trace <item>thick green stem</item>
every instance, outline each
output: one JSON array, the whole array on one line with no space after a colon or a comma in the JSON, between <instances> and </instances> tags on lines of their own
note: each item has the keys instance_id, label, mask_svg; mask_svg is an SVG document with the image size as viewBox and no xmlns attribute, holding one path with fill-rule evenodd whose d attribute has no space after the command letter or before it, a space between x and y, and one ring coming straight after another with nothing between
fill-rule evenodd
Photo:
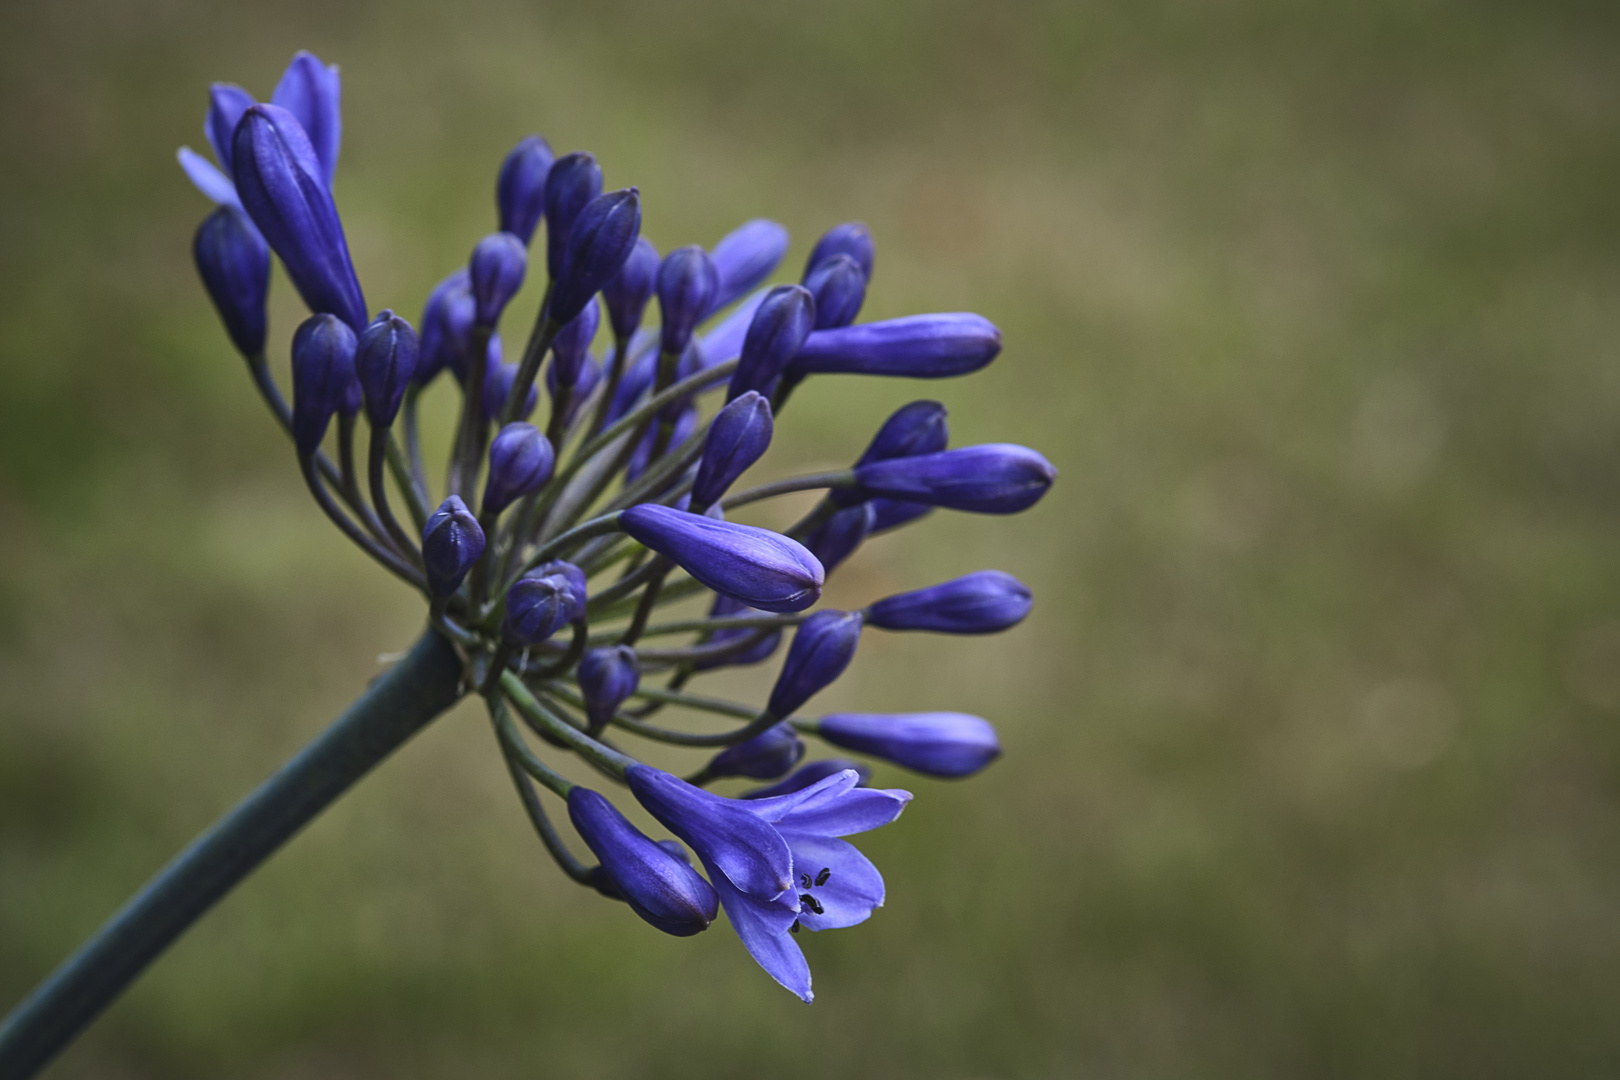
<instances>
[{"instance_id":1,"label":"thick green stem","mask_svg":"<svg viewBox=\"0 0 1620 1080\"><path fill-rule=\"evenodd\" d=\"M427 630L401 661L383 675L326 731L172 861L89 940L16 1007L0 1026L0 1078L22 1080L32 1076L113 1001L163 950L226 893L378 763L458 699L463 668L452 646L437 633Z\"/></svg>"}]
</instances>

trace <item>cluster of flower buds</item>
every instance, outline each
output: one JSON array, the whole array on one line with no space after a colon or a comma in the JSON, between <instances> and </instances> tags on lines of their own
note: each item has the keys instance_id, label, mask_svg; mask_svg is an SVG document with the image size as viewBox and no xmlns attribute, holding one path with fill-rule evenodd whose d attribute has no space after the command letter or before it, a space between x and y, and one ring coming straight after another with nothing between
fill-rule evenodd
<instances>
[{"instance_id":1,"label":"cluster of flower buds","mask_svg":"<svg viewBox=\"0 0 1620 1080\"><path fill-rule=\"evenodd\" d=\"M302 474L321 511L378 563L424 595L432 624L458 648L468 688L485 698L500 748L539 836L564 872L672 935L701 932L723 908L748 951L783 986L810 1001L810 973L795 933L856 925L885 900L882 875L845 837L893 822L912 795L868 786L871 768L840 757L803 762L807 738L934 777L966 777L1000 754L995 730L982 718L955 713L797 715L851 664L864 631L984 634L1016 626L1031 609L1030 590L1009 574L989 570L881 599L858 611L816 610L827 575L872 536L943 509L996 515L1023 511L1044 496L1056 473L1036 451L1007 443L950 448L945 407L921 400L897 410L849 469L734 488L769 449L776 417L804 378L837 374L937 378L976 372L1000 352L1000 331L978 314L935 314L857 323L874 268L873 238L862 224L837 225L817 241L798 284L768 284L789 247L785 228L751 220L714 244L659 252L642 234L641 196L635 186L604 192L603 167L587 152L556 157L544 137L524 137L500 165L495 186L498 228L429 294L417 327L392 310L369 313L331 191L341 136L338 71L300 52L266 104L236 86L215 84L204 128L218 165L185 148L180 164L217 207L198 229L193 250L204 285L270 409L290 434ZM292 402L289 407L266 364L266 301L272 252L312 314L291 335ZM547 753L574 753L627 792L680 841L645 837L604 795L559 776L529 741L526 728ZM461 396L443 491L422 467L418 403L437 381ZM688 692L686 684L707 671L768 660L792 637L763 708ZM754 501L819 489L826 493L798 523L780 533L727 518ZM685 779L641 763L609 739L608 730L708 755ZM521 353L505 360L499 333L526 280L541 295ZM591 864L557 832L540 790L560 796ZM653 722L661 711L735 718L720 732ZM656 619L659 607L705 596L708 616ZM728 798L707 788L723 777L775 782ZM543 224L544 268L529 265ZM550 409L531 424L543 382ZM365 455L355 451L364 413Z\"/></svg>"}]
</instances>

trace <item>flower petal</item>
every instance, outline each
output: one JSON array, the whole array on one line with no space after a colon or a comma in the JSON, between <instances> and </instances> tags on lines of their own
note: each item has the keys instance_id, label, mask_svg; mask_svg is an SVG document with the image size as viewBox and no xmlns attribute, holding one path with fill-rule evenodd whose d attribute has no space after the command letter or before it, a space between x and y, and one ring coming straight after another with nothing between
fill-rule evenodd
<instances>
[{"instance_id":1,"label":"flower petal","mask_svg":"<svg viewBox=\"0 0 1620 1080\"><path fill-rule=\"evenodd\" d=\"M653 816L693 848L702 860L717 870L715 887L724 878L745 894L760 900L771 900L788 893L793 883L791 853L776 829L753 812L754 803L722 798L659 770L637 764L626 771L626 778L634 795Z\"/></svg>"},{"instance_id":2,"label":"flower petal","mask_svg":"<svg viewBox=\"0 0 1620 1080\"><path fill-rule=\"evenodd\" d=\"M241 210L241 204L234 183L214 164L188 147L181 147L177 155L180 165L191 181L204 195L217 204L231 206Z\"/></svg>"},{"instance_id":3,"label":"flower petal","mask_svg":"<svg viewBox=\"0 0 1620 1080\"><path fill-rule=\"evenodd\" d=\"M306 133L320 163L322 178L329 187L335 172L341 140L341 82L336 66L325 65L307 51L299 51L289 64L273 93L271 102L291 112Z\"/></svg>"},{"instance_id":4,"label":"flower petal","mask_svg":"<svg viewBox=\"0 0 1620 1080\"><path fill-rule=\"evenodd\" d=\"M823 806L833 801L859 784L860 776L854 769L845 769L827 776L820 780L799 790L784 795L751 800L751 809L763 819L773 823L781 820L788 814L798 809L808 809Z\"/></svg>"},{"instance_id":5,"label":"flower petal","mask_svg":"<svg viewBox=\"0 0 1620 1080\"><path fill-rule=\"evenodd\" d=\"M913 796L908 792L894 789L855 788L835 801L801 805L780 818L777 824L779 830L830 836L842 836L874 829L894 821Z\"/></svg>"},{"instance_id":6,"label":"flower petal","mask_svg":"<svg viewBox=\"0 0 1620 1080\"><path fill-rule=\"evenodd\" d=\"M801 886L806 874L813 884L800 890L823 908L819 915L811 905L802 901L798 918L804 928L814 931L847 927L864 922L875 908L884 905L885 887L881 874L868 858L846 840L789 831L784 834L793 853L796 881ZM822 885L815 884L824 869L828 873Z\"/></svg>"},{"instance_id":7,"label":"flower petal","mask_svg":"<svg viewBox=\"0 0 1620 1080\"><path fill-rule=\"evenodd\" d=\"M710 876L731 923L748 952L773 979L808 1003L813 1000L810 969L798 944L789 930L796 917L797 899L790 893L775 901L763 901L739 892L710 865Z\"/></svg>"}]
</instances>

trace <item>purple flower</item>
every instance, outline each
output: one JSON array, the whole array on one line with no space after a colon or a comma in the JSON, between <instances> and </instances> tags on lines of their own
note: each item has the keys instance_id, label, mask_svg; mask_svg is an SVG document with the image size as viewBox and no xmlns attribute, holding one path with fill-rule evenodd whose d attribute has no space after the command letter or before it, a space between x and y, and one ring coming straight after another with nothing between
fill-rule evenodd
<instances>
[{"instance_id":1,"label":"purple flower","mask_svg":"<svg viewBox=\"0 0 1620 1080\"><path fill-rule=\"evenodd\" d=\"M874 249L870 233L865 223L844 223L833 227L818 240L807 261L804 277L807 281L815 269L824 262L840 254L850 256L860 268L865 279L869 281L873 273Z\"/></svg>"},{"instance_id":2,"label":"purple flower","mask_svg":"<svg viewBox=\"0 0 1620 1080\"><path fill-rule=\"evenodd\" d=\"M955 634L984 634L1003 630L1022 622L1033 604L1029 588L1011 574L987 569L933 586L885 598L866 608L866 622L885 630L921 630Z\"/></svg>"},{"instance_id":3,"label":"purple flower","mask_svg":"<svg viewBox=\"0 0 1620 1080\"><path fill-rule=\"evenodd\" d=\"M652 296L661 259L655 246L644 237L639 237L618 272L602 288L602 294L608 308L610 324L616 337L622 340L630 338L640 326L646 306Z\"/></svg>"},{"instance_id":4,"label":"purple flower","mask_svg":"<svg viewBox=\"0 0 1620 1080\"><path fill-rule=\"evenodd\" d=\"M760 799L784 795L799 791L831 775L848 770L856 771L859 778L857 786L868 786L872 773L870 766L848 759L833 758L815 761L807 764L776 784L744 792L739 799Z\"/></svg>"},{"instance_id":5,"label":"purple flower","mask_svg":"<svg viewBox=\"0 0 1620 1080\"><path fill-rule=\"evenodd\" d=\"M787 251L790 241L788 230L776 222L761 218L748 221L721 239L714 247L711 258L718 277L718 286L711 300L707 314L722 308L759 285L775 268Z\"/></svg>"},{"instance_id":6,"label":"purple flower","mask_svg":"<svg viewBox=\"0 0 1620 1080\"><path fill-rule=\"evenodd\" d=\"M462 371L465 367L463 355L468 346L471 328L476 318L476 303L471 292L470 275L463 265L439 283L430 294L422 315L417 369L413 376L418 385L425 385L446 366Z\"/></svg>"},{"instance_id":7,"label":"purple flower","mask_svg":"<svg viewBox=\"0 0 1620 1080\"><path fill-rule=\"evenodd\" d=\"M547 571L543 567L523 576L507 590L503 630L508 638L521 644L532 645L545 641L574 619L584 603L583 590L576 592L576 583L567 574Z\"/></svg>"},{"instance_id":8,"label":"purple flower","mask_svg":"<svg viewBox=\"0 0 1620 1080\"><path fill-rule=\"evenodd\" d=\"M386 427L392 424L399 410L404 393L415 372L418 361L419 345L417 335L408 322L385 308L359 335L355 360L356 373L363 392L368 420L375 427Z\"/></svg>"},{"instance_id":9,"label":"purple flower","mask_svg":"<svg viewBox=\"0 0 1620 1080\"><path fill-rule=\"evenodd\" d=\"M476 245L469 260L469 279L476 306L476 315L479 323L490 327L497 323L504 308L521 287L526 273L527 253L522 240L511 233L502 231L487 236Z\"/></svg>"},{"instance_id":10,"label":"purple flower","mask_svg":"<svg viewBox=\"0 0 1620 1080\"><path fill-rule=\"evenodd\" d=\"M768 530L718 520L645 502L625 510L619 519L622 530L649 548L672 559L705 586L767 612L790 612L802 610L818 601L825 575L819 562L796 541Z\"/></svg>"},{"instance_id":11,"label":"purple flower","mask_svg":"<svg viewBox=\"0 0 1620 1080\"><path fill-rule=\"evenodd\" d=\"M656 284L661 316L661 352L679 354L684 352L697 323L709 313L711 303L719 287L719 280L715 265L708 254L700 246L691 245L674 250L665 256L659 268Z\"/></svg>"},{"instance_id":12,"label":"purple flower","mask_svg":"<svg viewBox=\"0 0 1620 1080\"><path fill-rule=\"evenodd\" d=\"M775 717L785 718L841 675L855 656L864 617L858 612L821 611L812 615L798 627L781 671L771 693L767 709Z\"/></svg>"},{"instance_id":13,"label":"purple flower","mask_svg":"<svg viewBox=\"0 0 1620 1080\"><path fill-rule=\"evenodd\" d=\"M739 363L728 388L728 398L735 398L751 390L766 393L808 340L816 320L815 300L808 290L799 286L779 286L767 294L755 313L742 344Z\"/></svg>"},{"instance_id":14,"label":"purple flower","mask_svg":"<svg viewBox=\"0 0 1620 1080\"><path fill-rule=\"evenodd\" d=\"M805 751L805 745L788 723L780 723L744 742L728 748L715 755L704 769L714 778L743 777L765 780L783 775L801 759Z\"/></svg>"},{"instance_id":15,"label":"purple flower","mask_svg":"<svg viewBox=\"0 0 1620 1080\"><path fill-rule=\"evenodd\" d=\"M639 687L640 667L635 651L631 646L621 644L588 650L581 659L577 671L577 680L584 698L587 718L594 729L604 727L618 709Z\"/></svg>"},{"instance_id":16,"label":"purple flower","mask_svg":"<svg viewBox=\"0 0 1620 1080\"><path fill-rule=\"evenodd\" d=\"M486 542L485 536L474 515L459 496L450 495L426 521L422 539L423 560L428 582L434 595L444 598L454 594L470 569L482 555Z\"/></svg>"},{"instance_id":17,"label":"purple flower","mask_svg":"<svg viewBox=\"0 0 1620 1080\"><path fill-rule=\"evenodd\" d=\"M489 453L489 468L480 509L486 515L498 515L515 500L539 490L551 476L554 463L554 451L546 436L529 423L516 422L504 426L491 442Z\"/></svg>"},{"instance_id":18,"label":"purple flower","mask_svg":"<svg viewBox=\"0 0 1620 1080\"><path fill-rule=\"evenodd\" d=\"M563 385L573 385L577 380L579 373L589 354L589 347L596 335L599 326L600 308L593 300L587 302L583 309L557 333L552 345L554 357L551 370L555 372L555 383Z\"/></svg>"},{"instance_id":19,"label":"purple flower","mask_svg":"<svg viewBox=\"0 0 1620 1080\"><path fill-rule=\"evenodd\" d=\"M799 791L778 797L747 800L727 799L699 789L664 772L637 763L626 770L626 778L635 797L658 820L689 845L704 865L735 930L754 959L778 982L808 1003L813 998L809 968L791 932L797 925L812 930L841 928L864 922L884 900L884 883L874 864L841 837L876 828L895 820L912 796L906 791L857 788L858 774L849 769Z\"/></svg>"},{"instance_id":20,"label":"purple flower","mask_svg":"<svg viewBox=\"0 0 1620 1080\"><path fill-rule=\"evenodd\" d=\"M567 800L570 817L581 838L601 862L602 869L618 893L640 917L661 931L677 936L689 936L706 929L718 913L718 896L710 884L680 858L642 834L603 796L580 785L570 789Z\"/></svg>"},{"instance_id":21,"label":"purple flower","mask_svg":"<svg viewBox=\"0 0 1620 1080\"><path fill-rule=\"evenodd\" d=\"M866 278L856 261L847 255L838 254L820 263L805 278L804 287L812 293L816 302L816 331L844 327L853 323L864 301L866 289Z\"/></svg>"},{"instance_id":22,"label":"purple flower","mask_svg":"<svg viewBox=\"0 0 1620 1080\"><path fill-rule=\"evenodd\" d=\"M805 538L805 546L815 555L828 573L847 559L873 530L874 515L873 501L839 509L822 525Z\"/></svg>"},{"instance_id":23,"label":"purple flower","mask_svg":"<svg viewBox=\"0 0 1620 1080\"><path fill-rule=\"evenodd\" d=\"M594 156L588 153L576 152L555 160L548 173L544 195L544 211L547 222L547 271L553 282L559 278L564 254L574 223L585 207L602 194L602 172Z\"/></svg>"},{"instance_id":24,"label":"purple flower","mask_svg":"<svg viewBox=\"0 0 1620 1080\"><path fill-rule=\"evenodd\" d=\"M334 314L358 332L367 322L365 301L353 268L342 227L326 181L322 165L301 126L291 113L275 105L254 105L245 111L233 137L233 161L238 192L244 208L272 248L280 256L297 291L313 312Z\"/></svg>"},{"instance_id":25,"label":"purple flower","mask_svg":"<svg viewBox=\"0 0 1620 1080\"><path fill-rule=\"evenodd\" d=\"M521 140L509 153L502 163L497 179L496 198L500 229L518 237L526 248L530 243L534 232L544 214L547 180L554 161L554 154L548 142L541 135L533 134Z\"/></svg>"},{"instance_id":26,"label":"purple flower","mask_svg":"<svg viewBox=\"0 0 1620 1080\"><path fill-rule=\"evenodd\" d=\"M1057 471L1037 451L1011 444L985 444L935 453L877 461L854 468L858 488L864 493L979 513L1007 514L1022 511L1041 499L1054 481Z\"/></svg>"},{"instance_id":27,"label":"purple flower","mask_svg":"<svg viewBox=\"0 0 1620 1080\"><path fill-rule=\"evenodd\" d=\"M962 313L919 315L814 332L806 340L790 365L795 373L847 373L928 378L948 377L968 374L985 366L1001 351L1000 331L980 315Z\"/></svg>"},{"instance_id":28,"label":"purple flower","mask_svg":"<svg viewBox=\"0 0 1620 1080\"><path fill-rule=\"evenodd\" d=\"M305 456L314 454L324 436L333 414L343 405L343 398L350 384L355 381L354 366L356 335L344 322L331 314L319 314L306 319L295 332L292 344L292 366L294 401L292 412L292 429L298 452Z\"/></svg>"},{"instance_id":29,"label":"purple flower","mask_svg":"<svg viewBox=\"0 0 1620 1080\"><path fill-rule=\"evenodd\" d=\"M571 224L554 282L549 316L564 325L578 315L590 298L619 273L639 237L640 221L639 192L633 187L597 197L585 206Z\"/></svg>"},{"instance_id":30,"label":"purple flower","mask_svg":"<svg viewBox=\"0 0 1620 1080\"><path fill-rule=\"evenodd\" d=\"M1000 747L994 728L982 718L962 713L941 712L905 714L836 714L823 717L815 727L821 738L833 745L879 757L919 773L946 778L965 777L983 768L1000 755Z\"/></svg>"},{"instance_id":31,"label":"purple flower","mask_svg":"<svg viewBox=\"0 0 1620 1080\"><path fill-rule=\"evenodd\" d=\"M263 356L267 327L266 303L269 283L270 253L261 235L240 210L227 204L216 208L199 227L193 240L193 254L198 271L235 347L245 357L251 359Z\"/></svg>"},{"instance_id":32,"label":"purple flower","mask_svg":"<svg viewBox=\"0 0 1620 1080\"><path fill-rule=\"evenodd\" d=\"M701 511L716 502L735 481L764 454L772 439L773 421L770 404L756 392L751 391L728 403L714 417L707 434L703 454L692 489L692 504Z\"/></svg>"}]
</instances>

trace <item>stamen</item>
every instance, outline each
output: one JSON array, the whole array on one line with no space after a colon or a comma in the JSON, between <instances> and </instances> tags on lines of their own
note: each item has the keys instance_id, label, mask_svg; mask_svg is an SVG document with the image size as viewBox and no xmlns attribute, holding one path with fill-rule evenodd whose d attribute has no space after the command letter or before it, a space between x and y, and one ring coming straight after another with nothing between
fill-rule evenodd
<instances>
[{"instance_id":1,"label":"stamen","mask_svg":"<svg viewBox=\"0 0 1620 1080\"><path fill-rule=\"evenodd\" d=\"M822 868L813 883L817 886L825 885L830 878L830 868Z\"/></svg>"}]
</instances>

